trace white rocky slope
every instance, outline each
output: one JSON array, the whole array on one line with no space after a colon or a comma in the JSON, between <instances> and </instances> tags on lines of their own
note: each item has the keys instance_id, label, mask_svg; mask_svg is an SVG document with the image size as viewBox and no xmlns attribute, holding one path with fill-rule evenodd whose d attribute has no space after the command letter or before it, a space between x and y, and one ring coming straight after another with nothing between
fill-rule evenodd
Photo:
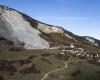
<instances>
[{"instance_id":1,"label":"white rocky slope","mask_svg":"<svg viewBox=\"0 0 100 80\"><path fill-rule=\"evenodd\" d=\"M38 23L37 28L38 29L42 31L42 32L49 33L64 33L64 30L62 28L51 25L47 25L40 23Z\"/></svg>"},{"instance_id":2,"label":"white rocky slope","mask_svg":"<svg viewBox=\"0 0 100 80\"><path fill-rule=\"evenodd\" d=\"M85 39L91 43L97 46L99 46L98 42L96 42L96 40L90 37L86 36L85 35Z\"/></svg>"},{"instance_id":3,"label":"white rocky slope","mask_svg":"<svg viewBox=\"0 0 100 80\"><path fill-rule=\"evenodd\" d=\"M41 38L40 39L39 33L40 35L40 32L31 26L30 23L23 19L22 15L16 11L7 9L6 7L2 8L0 6L0 37L2 37L14 42L15 43L25 43L24 47L27 49L33 49L38 48L42 49L44 48L48 48L49 46L48 42Z\"/></svg>"}]
</instances>

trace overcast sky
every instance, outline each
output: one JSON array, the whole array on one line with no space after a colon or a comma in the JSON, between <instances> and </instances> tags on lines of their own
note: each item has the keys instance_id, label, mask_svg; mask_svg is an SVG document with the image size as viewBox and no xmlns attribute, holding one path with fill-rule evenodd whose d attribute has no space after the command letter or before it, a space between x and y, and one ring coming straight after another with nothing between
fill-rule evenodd
<instances>
[{"instance_id":1,"label":"overcast sky","mask_svg":"<svg viewBox=\"0 0 100 80\"><path fill-rule=\"evenodd\" d=\"M85 36L90 36L94 37L98 39L100 39L100 0L0 0L0 4L2 5L5 5L20 11L27 14L28 15L36 19L46 23L56 25L61 26L70 31L78 35Z\"/></svg>"}]
</instances>

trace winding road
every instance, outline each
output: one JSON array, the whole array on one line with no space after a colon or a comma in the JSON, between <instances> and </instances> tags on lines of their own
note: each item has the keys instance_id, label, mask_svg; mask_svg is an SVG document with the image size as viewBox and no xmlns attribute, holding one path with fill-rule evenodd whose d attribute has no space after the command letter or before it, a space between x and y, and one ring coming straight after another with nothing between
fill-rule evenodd
<instances>
[{"instance_id":1,"label":"winding road","mask_svg":"<svg viewBox=\"0 0 100 80\"><path fill-rule=\"evenodd\" d=\"M40 80L45 80L48 76L48 75L53 73L64 69L68 67L67 62L65 62L65 66L61 68L57 69L56 69L45 74L43 78Z\"/></svg>"}]
</instances>

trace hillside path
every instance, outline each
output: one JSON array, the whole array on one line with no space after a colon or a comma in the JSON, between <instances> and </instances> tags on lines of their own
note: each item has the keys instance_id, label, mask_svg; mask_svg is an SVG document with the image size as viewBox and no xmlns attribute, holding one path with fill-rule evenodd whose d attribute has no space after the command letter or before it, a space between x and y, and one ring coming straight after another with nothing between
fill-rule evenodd
<instances>
[{"instance_id":1,"label":"hillside path","mask_svg":"<svg viewBox=\"0 0 100 80\"><path fill-rule=\"evenodd\" d=\"M64 69L68 67L68 65L66 61L65 62L65 66L61 68L57 69L56 69L45 74L43 78L40 80L45 80L48 76L49 75L53 73Z\"/></svg>"}]
</instances>

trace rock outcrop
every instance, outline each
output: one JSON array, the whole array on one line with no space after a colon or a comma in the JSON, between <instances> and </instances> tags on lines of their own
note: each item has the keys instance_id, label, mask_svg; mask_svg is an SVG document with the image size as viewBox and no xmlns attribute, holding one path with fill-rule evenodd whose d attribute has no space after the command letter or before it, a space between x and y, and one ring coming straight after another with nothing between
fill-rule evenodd
<instances>
[{"instance_id":1,"label":"rock outcrop","mask_svg":"<svg viewBox=\"0 0 100 80\"><path fill-rule=\"evenodd\" d=\"M37 29L41 30L42 32L49 33L64 33L64 30L62 28L51 25L41 24L43 23L38 23Z\"/></svg>"}]
</instances>

